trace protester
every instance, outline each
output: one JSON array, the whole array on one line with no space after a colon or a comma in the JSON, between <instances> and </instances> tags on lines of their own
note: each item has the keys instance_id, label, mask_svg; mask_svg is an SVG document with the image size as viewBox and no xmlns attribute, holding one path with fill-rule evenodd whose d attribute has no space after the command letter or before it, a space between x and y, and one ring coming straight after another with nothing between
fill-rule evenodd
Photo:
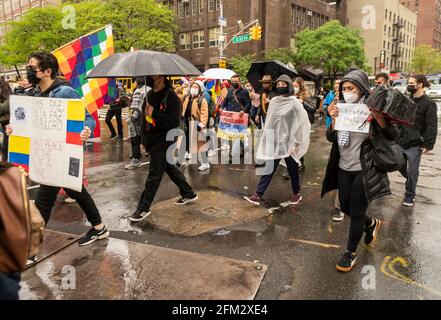
<instances>
[{"instance_id":1,"label":"protester","mask_svg":"<svg viewBox=\"0 0 441 320\"><path fill-rule=\"evenodd\" d=\"M389 75L386 73L380 73L375 76L375 86L377 87L385 84L389 84Z\"/></svg>"},{"instance_id":2,"label":"protester","mask_svg":"<svg viewBox=\"0 0 441 320\"><path fill-rule=\"evenodd\" d=\"M249 197L245 197L246 200L256 205L260 205L263 201L263 197L281 160L284 159L291 179L291 185L293 194L288 204L297 205L302 201L300 186L299 167L300 160L308 150L310 139L310 125L307 114L302 105L293 95L294 91L292 80L286 75L282 75L276 82L276 90L279 95L271 100L268 111L261 141L257 153L258 158L267 161L271 168L271 172L261 177L255 194ZM274 142L274 149L267 145Z\"/></svg>"},{"instance_id":3,"label":"protester","mask_svg":"<svg viewBox=\"0 0 441 320\"><path fill-rule=\"evenodd\" d=\"M46 52L36 52L29 56L27 67L27 79L34 87L33 95L39 97L43 97L67 99L81 99L76 91L68 85L69 83L59 79L56 76L59 70L58 62L56 58L53 54ZM99 212L92 198L83 184L81 192L76 191L64 188L69 197L75 199L83 210L92 227L79 241L80 246L88 245L98 240L107 238L110 233L103 223ZM58 194L61 188L41 184L36 199L36 204L47 225ZM89 139L96 125L94 118L86 111L85 128L80 135L83 141ZM11 135L14 129L9 125L7 128L7 134Z\"/></svg>"},{"instance_id":4,"label":"protester","mask_svg":"<svg viewBox=\"0 0 441 320\"><path fill-rule=\"evenodd\" d=\"M118 97L113 101L109 104L109 108L106 114L105 121L111 133L110 139L114 139L123 140L123 134L122 111L123 108L127 107L130 99L123 93L118 93ZM112 123L113 116L115 117L117 122L117 126L118 134L116 134L115 129Z\"/></svg>"},{"instance_id":5,"label":"protester","mask_svg":"<svg viewBox=\"0 0 441 320\"><path fill-rule=\"evenodd\" d=\"M370 134L334 130L335 121L339 113L338 106L334 106L328 110L333 118L333 122L327 132L327 139L333 143L323 185L322 196L331 191L338 189L341 208L351 219L350 224L349 237L346 251L336 267L338 271L347 272L352 271L357 259L356 252L361 238L365 232L364 243L370 247L376 240L381 223L379 219L370 217L367 213L369 202L377 198L391 194L388 176L385 170L374 166L373 156L373 146L371 141L379 132L387 139L394 141L398 135L397 128L389 123L379 112L372 112L373 119L370 124ZM367 74L360 70L353 70L346 74L340 84L340 102L353 104L363 103L370 93L370 88Z\"/></svg>"},{"instance_id":6,"label":"protester","mask_svg":"<svg viewBox=\"0 0 441 320\"><path fill-rule=\"evenodd\" d=\"M198 196L187 182L185 177L176 166L167 161L167 150L175 142L166 140L169 130L178 129L180 125L181 111L181 103L166 76L160 76L156 75L147 78L146 86L153 88L147 95L147 104L143 111L141 126L142 142L145 147L146 151L150 152L150 164L148 177L146 181L145 187L136 210L129 219L130 221L137 222L144 220L151 214L150 208L160 185L164 172L168 174L170 178L179 188L182 198L175 202L176 205L184 205L197 200Z\"/></svg>"},{"instance_id":7,"label":"protester","mask_svg":"<svg viewBox=\"0 0 441 320\"><path fill-rule=\"evenodd\" d=\"M429 83L424 75L413 75L409 78L408 85L408 91L412 96L413 101L417 104L417 109L415 122L413 126L400 125L400 136L399 143L402 153L406 154L407 162L407 166L401 170L402 175L407 178L405 190L406 190L403 205L407 207L413 207L415 199L417 186L419 175L419 168L421 160L423 154L426 154L434 148L436 141L438 129L437 106L425 93L424 89L430 87Z\"/></svg>"},{"instance_id":8,"label":"protester","mask_svg":"<svg viewBox=\"0 0 441 320\"><path fill-rule=\"evenodd\" d=\"M251 108L251 100L248 92L242 85L241 79L238 75L234 75L231 79L232 88L230 88L226 97L222 105L222 111L228 111L241 113L240 114L241 119L245 114L250 114ZM239 158L241 152L241 148L246 149L248 148L248 142L244 141L237 140L232 142L232 157L230 160L233 158Z\"/></svg>"},{"instance_id":9,"label":"protester","mask_svg":"<svg viewBox=\"0 0 441 320\"><path fill-rule=\"evenodd\" d=\"M141 167L142 164L141 159L142 158L141 151L141 138L142 134L141 129L141 121L143 110L143 106L145 106L147 92L151 89L146 87L144 78L137 78L136 81L136 88L133 94L131 104L129 108L129 116L127 121L129 126L128 130L131 143L131 159L130 163L125 166L125 170L132 170Z\"/></svg>"},{"instance_id":10,"label":"protester","mask_svg":"<svg viewBox=\"0 0 441 320\"><path fill-rule=\"evenodd\" d=\"M191 147L190 143L195 141L191 141L191 125L193 124L196 126L192 129L196 130L196 133L200 132L204 132L204 137L206 137L209 118L208 102L206 100L204 96L204 87L201 81L197 81L191 86L190 95L185 98L182 110L182 117L184 118L186 131L185 133L186 137L186 155L187 159L191 159ZM200 171L209 170L210 166L207 153L202 158L202 163L198 170ZM199 146L199 141L196 142Z\"/></svg>"},{"instance_id":11,"label":"protester","mask_svg":"<svg viewBox=\"0 0 441 320\"><path fill-rule=\"evenodd\" d=\"M9 123L10 116L9 111L9 98L12 93L12 90L9 85L7 81L6 81L3 76L0 80L0 128L3 135L3 141L1 147L1 151L0 156L1 154L2 161L7 161L8 155L8 142L9 140L6 134L6 127Z\"/></svg>"},{"instance_id":12,"label":"protester","mask_svg":"<svg viewBox=\"0 0 441 320\"><path fill-rule=\"evenodd\" d=\"M274 84L271 75L264 75L260 81L262 85L262 90L260 93L260 100L259 107L258 111L254 120L260 129L264 126L265 119L268 112L271 99L278 95L274 90L272 90Z\"/></svg>"}]
</instances>

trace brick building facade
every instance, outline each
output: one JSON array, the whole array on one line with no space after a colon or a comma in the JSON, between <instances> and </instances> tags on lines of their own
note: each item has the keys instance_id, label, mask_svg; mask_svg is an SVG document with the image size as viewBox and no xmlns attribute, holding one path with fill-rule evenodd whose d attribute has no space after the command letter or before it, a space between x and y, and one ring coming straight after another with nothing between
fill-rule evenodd
<instances>
[{"instance_id":1,"label":"brick building facade","mask_svg":"<svg viewBox=\"0 0 441 320\"><path fill-rule=\"evenodd\" d=\"M334 1L304 0L223 0L224 16L227 20L227 26L224 30L227 34L227 43L235 33L239 31L238 21L245 23L258 19L263 29L262 40L229 45L225 53L226 57L230 58L237 54L245 54L254 53L260 59L268 48L294 47L295 43L295 34L305 28L316 29L328 21L337 17L336 2L341 8L341 14L346 14L344 9L346 0L334 2L336 4L328 4ZM217 66L219 59L218 41L219 31L220 0L168 0L170 1L159 1L167 5L175 12L179 31L176 41L178 54L186 58L199 68L204 69ZM346 21L344 16L341 21Z\"/></svg>"},{"instance_id":2,"label":"brick building facade","mask_svg":"<svg viewBox=\"0 0 441 320\"><path fill-rule=\"evenodd\" d=\"M417 13L417 21L416 44L417 46L423 44L428 44L437 49L441 49L441 0L400 0L401 3L416 13Z\"/></svg>"}]
</instances>

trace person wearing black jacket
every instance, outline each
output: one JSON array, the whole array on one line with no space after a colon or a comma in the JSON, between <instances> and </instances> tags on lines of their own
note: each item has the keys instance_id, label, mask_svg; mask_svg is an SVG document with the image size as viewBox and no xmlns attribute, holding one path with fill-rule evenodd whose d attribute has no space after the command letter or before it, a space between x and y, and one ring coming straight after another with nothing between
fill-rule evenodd
<instances>
[{"instance_id":1,"label":"person wearing black jacket","mask_svg":"<svg viewBox=\"0 0 441 320\"><path fill-rule=\"evenodd\" d=\"M6 127L9 123L10 114L9 113L9 97L12 93L12 90L9 85L7 81L2 77L0 80L0 128L3 134L3 141L1 147L1 151L2 161L7 161L8 151L8 143L9 139L6 133Z\"/></svg>"},{"instance_id":2,"label":"person wearing black jacket","mask_svg":"<svg viewBox=\"0 0 441 320\"><path fill-rule=\"evenodd\" d=\"M225 111L237 112L240 113L240 117L243 117L244 114L250 114L252 107L251 99L248 91L243 87L239 75L234 75L231 79L232 88L230 88L226 97L222 105L222 110ZM233 141L232 152L232 158L239 158L239 155L241 146L245 149L247 148L246 141L242 142L243 141Z\"/></svg>"},{"instance_id":3,"label":"person wearing black jacket","mask_svg":"<svg viewBox=\"0 0 441 320\"><path fill-rule=\"evenodd\" d=\"M178 129L180 125L181 113L182 106L179 98L168 81L165 76L152 76L147 78L146 85L152 89L147 96L147 104L143 111L143 115L141 119L141 128L142 142L145 148L150 154L150 163L149 172L144 189L136 210L129 219L131 222L138 222L144 220L151 214L150 207L159 188L164 172L168 174L171 180L179 187L180 193L182 198L175 202L176 205L184 205L198 200L198 196L194 191L176 165L167 162L167 150L175 142L166 140L168 132L174 129Z\"/></svg>"},{"instance_id":4,"label":"person wearing black jacket","mask_svg":"<svg viewBox=\"0 0 441 320\"><path fill-rule=\"evenodd\" d=\"M383 170L374 166L372 138L380 132L387 139L395 141L398 136L398 129L392 125L379 113L373 111L369 134L334 130L335 120L338 115L338 106L334 106L328 111L333 118L333 123L327 131L327 139L333 143L322 189L322 197L328 192L338 189L339 198L342 211L351 218L347 250L336 266L337 270L343 272L350 272L356 263L356 250L364 232L365 234L364 243L369 246L375 242L381 224L381 220L370 217L367 213L369 202L377 198L391 194L390 185L387 173ZM340 103L362 103L370 93L369 81L366 73L360 70L353 70L344 77L340 84Z\"/></svg>"},{"instance_id":5,"label":"person wearing black jacket","mask_svg":"<svg viewBox=\"0 0 441 320\"><path fill-rule=\"evenodd\" d=\"M405 197L403 203L404 206L411 207L414 205L414 201L416 194L416 188L419 176L419 168L422 155L427 153L434 148L438 131L437 106L424 92L424 88L430 87L424 75L414 75L409 78L408 85L408 91L412 94L414 102L417 104L417 109L415 122L413 126L400 125L400 134L399 143L402 153L406 155L407 161L407 167L401 170L402 175L407 179Z\"/></svg>"}]
</instances>

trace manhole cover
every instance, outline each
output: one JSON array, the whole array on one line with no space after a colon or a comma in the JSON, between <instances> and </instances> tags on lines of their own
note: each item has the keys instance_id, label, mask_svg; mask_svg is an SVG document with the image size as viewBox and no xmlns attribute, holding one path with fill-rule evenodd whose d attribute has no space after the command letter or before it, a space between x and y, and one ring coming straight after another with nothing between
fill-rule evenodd
<instances>
[{"instance_id":1,"label":"manhole cover","mask_svg":"<svg viewBox=\"0 0 441 320\"><path fill-rule=\"evenodd\" d=\"M160 202L152 206L152 214L148 219L149 223L153 225L156 229L164 230L171 233L184 236L194 236L221 229L234 225L255 221L265 217L270 214L264 206L255 206L245 201L242 197L233 195L216 189L206 189L198 192L199 200L186 206L174 206L175 199L171 199Z\"/></svg>"}]
</instances>

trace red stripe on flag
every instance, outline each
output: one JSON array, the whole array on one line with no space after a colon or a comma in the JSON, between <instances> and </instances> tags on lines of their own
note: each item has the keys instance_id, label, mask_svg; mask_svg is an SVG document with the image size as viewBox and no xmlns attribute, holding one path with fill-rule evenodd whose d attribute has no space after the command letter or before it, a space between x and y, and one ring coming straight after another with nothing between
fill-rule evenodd
<instances>
[{"instance_id":1,"label":"red stripe on flag","mask_svg":"<svg viewBox=\"0 0 441 320\"><path fill-rule=\"evenodd\" d=\"M79 133L67 132L66 143L71 144L77 145L81 145L83 144Z\"/></svg>"}]
</instances>

